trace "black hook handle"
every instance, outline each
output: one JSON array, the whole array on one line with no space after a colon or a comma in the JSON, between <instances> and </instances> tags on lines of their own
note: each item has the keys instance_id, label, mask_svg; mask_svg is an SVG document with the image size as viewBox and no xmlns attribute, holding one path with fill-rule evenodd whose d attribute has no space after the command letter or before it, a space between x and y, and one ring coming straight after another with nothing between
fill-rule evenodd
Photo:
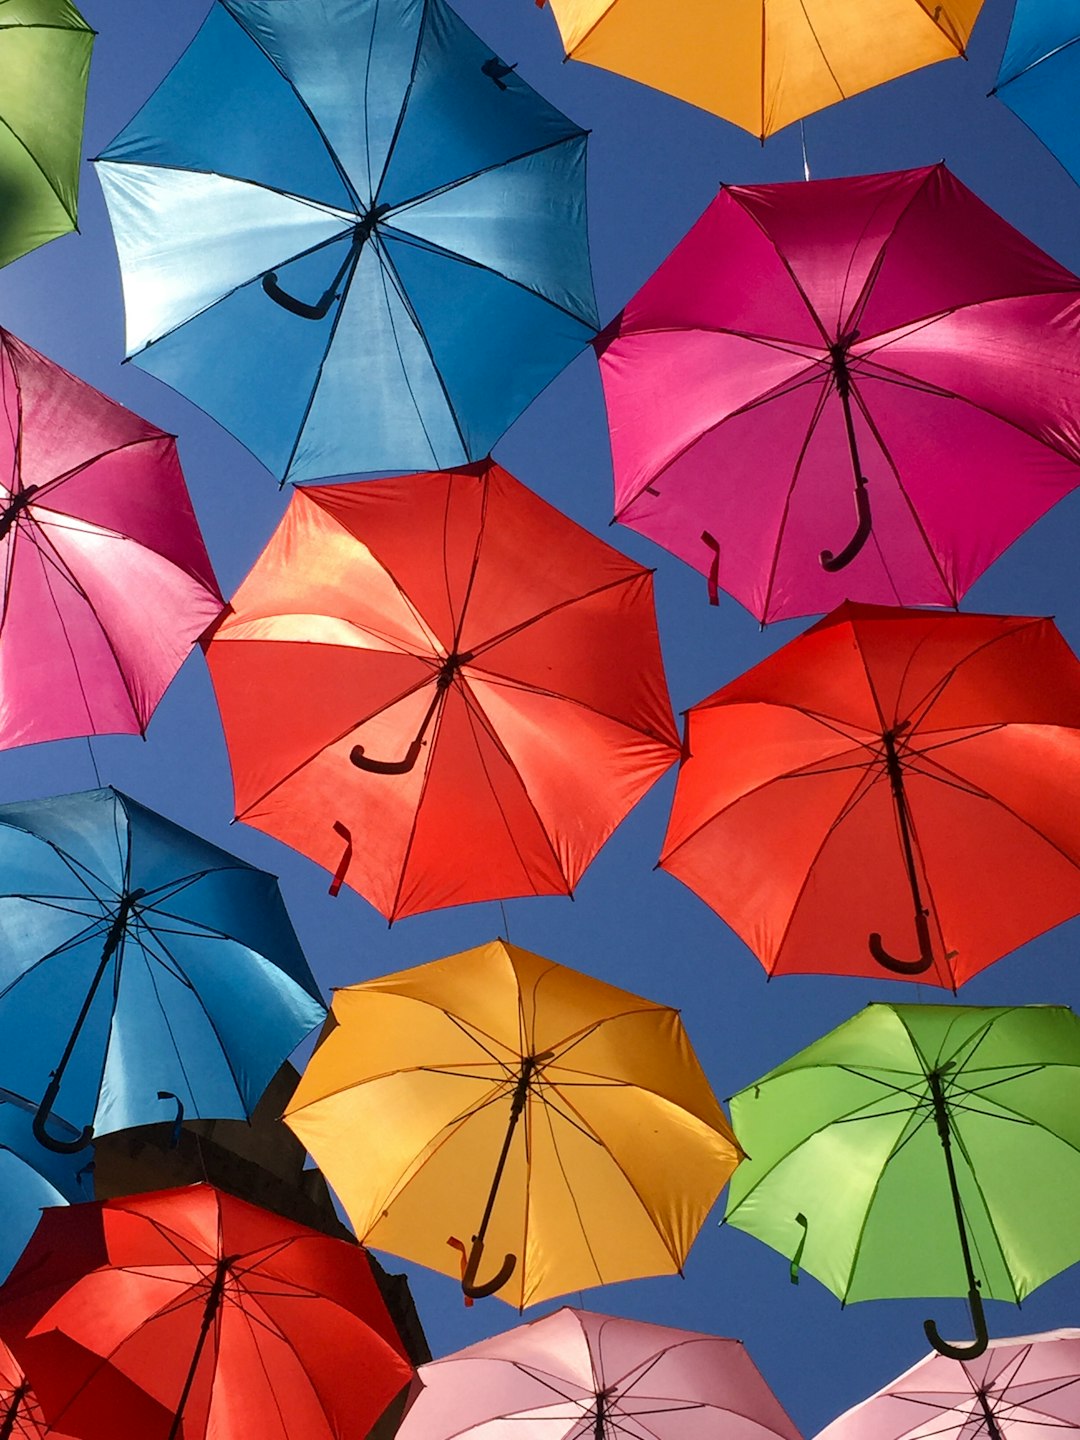
<instances>
[{"instance_id":1,"label":"black hook handle","mask_svg":"<svg viewBox=\"0 0 1080 1440\"><path fill-rule=\"evenodd\" d=\"M172 1092L159 1090L156 1097L160 1100L174 1100L176 1107L176 1113L174 1117L170 1138L170 1148L178 1148L185 1112L185 1108L181 1099Z\"/></svg>"},{"instance_id":2,"label":"black hook handle","mask_svg":"<svg viewBox=\"0 0 1080 1440\"><path fill-rule=\"evenodd\" d=\"M60 1072L54 1072L35 1114L32 1123L32 1132L40 1144L55 1153L74 1154L84 1149L93 1136L93 1126L87 1126L74 1140L63 1140L49 1134L46 1125L60 1087L61 1077Z\"/></svg>"},{"instance_id":3,"label":"black hook handle","mask_svg":"<svg viewBox=\"0 0 1080 1440\"><path fill-rule=\"evenodd\" d=\"M866 479L860 475L857 479L855 490L855 498L857 514L857 530L844 548L837 555L828 550L822 550L819 556L820 564L825 571L833 573L843 569L855 559L869 538L872 528L872 519Z\"/></svg>"},{"instance_id":4,"label":"black hook handle","mask_svg":"<svg viewBox=\"0 0 1080 1440\"><path fill-rule=\"evenodd\" d=\"M924 1321L924 1331L931 1346L941 1355L959 1361L977 1358L987 1350L989 1338L980 1291L974 1285L968 1291L968 1302L976 1338L969 1346L956 1346L942 1340L938 1332L935 1322L931 1319Z\"/></svg>"},{"instance_id":5,"label":"black hook handle","mask_svg":"<svg viewBox=\"0 0 1080 1440\"><path fill-rule=\"evenodd\" d=\"M517 1257L512 1254L506 1254L501 1268L491 1280L483 1283L476 1283L476 1276L484 1249L483 1241L477 1237L473 1237L472 1245L462 1277L461 1286L463 1293L470 1299L485 1298L494 1294L508 1282L516 1267Z\"/></svg>"},{"instance_id":6,"label":"black hook handle","mask_svg":"<svg viewBox=\"0 0 1080 1440\"><path fill-rule=\"evenodd\" d=\"M368 758L365 754L364 747L358 744L353 746L349 756L350 762L359 769L378 774L397 775L408 773L414 768L422 748L422 734L411 742L403 759L399 761L383 761Z\"/></svg>"},{"instance_id":7,"label":"black hook handle","mask_svg":"<svg viewBox=\"0 0 1080 1440\"><path fill-rule=\"evenodd\" d=\"M934 958L927 912L921 909L915 914L915 924L920 952L919 959L912 961L903 960L893 956L883 948L881 933L874 932L870 934L868 943L871 954L877 963L887 970L897 974L908 975L920 974L931 968L934 962Z\"/></svg>"},{"instance_id":8,"label":"black hook handle","mask_svg":"<svg viewBox=\"0 0 1080 1440\"><path fill-rule=\"evenodd\" d=\"M315 305L311 305L286 292L279 285L276 272L269 272L262 278L262 287L265 293L280 306L301 318L315 321L323 319L328 313L331 305L336 298L337 284L336 280Z\"/></svg>"}]
</instances>

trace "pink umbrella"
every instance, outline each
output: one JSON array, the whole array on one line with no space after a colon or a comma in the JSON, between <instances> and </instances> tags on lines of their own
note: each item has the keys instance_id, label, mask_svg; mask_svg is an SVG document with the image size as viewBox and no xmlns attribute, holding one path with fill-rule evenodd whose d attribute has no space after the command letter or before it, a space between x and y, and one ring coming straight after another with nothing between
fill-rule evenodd
<instances>
[{"instance_id":1,"label":"pink umbrella","mask_svg":"<svg viewBox=\"0 0 1080 1440\"><path fill-rule=\"evenodd\" d=\"M0 329L0 555L4 577L0 615L0 748L97 733L142 733L164 691L200 634L221 613L222 601L186 489L173 438L74 377L8 333Z\"/></svg>"},{"instance_id":2,"label":"pink umbrella","mask_svg":"<svg viewBox=\"0 0 1080 1440\"><path fill-rule=\"evenodd\" d=\"M419 1368L423 1387L401 1425L397 1440L614 1440L691 1440L722 1434L728 1440L799 1440L799 1433L739 1342L565 1307L552 1314Z\"/></svg>"},{"instance_id":3,"label":"pink umbrella","mask_svg":"<svg viewBox=\"0 0 1080 1440\"><path fill-rule=\"evenodd\" d=\"M649 536L710 577L710 597L722 586L763 622L826 611L848 598L874 603L955 605L985 567L1080 479L1080 279L1035 248L939 165L885 175L725 189L658 270L596 342L611 428L617 520Z\"/></svg>"},{"instance_id":4,"label":"pink umbrella","mask_svg":"<svg viewBox=\"0 0 1080 1440\"><path fill-rule=\"evenodd\" d=\"M1080 1330L1066 1329L1039 1335L992 1340L977 1359L959 1362L933 1353L869 1398L840 1416L822 1431L816 1440L1047 1440L1048 1428L1072 1429L1080 1425Z\"/></svg>"}]
</instances>

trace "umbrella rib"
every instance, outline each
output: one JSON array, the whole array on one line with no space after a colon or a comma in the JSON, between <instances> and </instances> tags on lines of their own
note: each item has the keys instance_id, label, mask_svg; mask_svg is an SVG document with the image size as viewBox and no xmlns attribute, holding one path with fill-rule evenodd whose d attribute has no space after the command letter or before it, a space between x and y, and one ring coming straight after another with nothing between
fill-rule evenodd
<instances>
[{"instance_id":1,"label":"umbrella rib","mask_svg":"<svg viewBox=\"0 0 1080 1440\"><path fill-rule=\"evenodd\" d=\"M271 66L280 76L308 117L314 129L321 139L329 157L347 193L358 206L362 204L347 172L338 157L316 116L309 106L304 96L270 53L261 44L254 33L241 23L237 16L228 7L223 7L237 25L243 36L259 50Z\"/></svg>"},{"instance_id":2,"label":"umbrella rib","mask_svg":"<svg viewBox=\"0 0 1080 1440\"><path fill-rule=\"evenodd\" d=\"M396 295L414 330L440 388L449 416L453 423L463 454L469 455L469 448L446 381L435 359L430 343L409 296L385 244L373 236L371 247L379 264L387 310L402 372L420 424L432 455L433 463L438 466L439 460L414 392L410 378L402 356L386 288L388 282Z\"/></svg>"},{"instance_id":3,"label":"umbrella rib","mask_svg":"<svg viewBox=\"0 0 1080 1440\"><path fill-rule=\"evenodd\" d=\"M517 635L538 622L567 608L595 598L619 587L640 580L642 575L653 573L640 568L634 572L597 585L592 588L553 603L546 608L480 642L471 649L473 661L483 655L493 647Z\"/></svg>"},{"instance_id":4,"label":"umbrella rib","mask_svg":"<svg viewBox=\"0 0 1080 1440\"><path fill-rule=\"evenodd\" d=\"M931 544L925 528L900 475L900 471L884 438L866 403L859 386L853 378L850 383L850 391L869 430L876 441L909 512L912 521L937 574L942 587L950 597L954 608L958 603L958 599ZM882 555L882 562L893 590L897 594L897 588Z\"/></svg>"},{"instance_id":5,"label":"umbrella rib","mask_svg":"<svg viewBox=\"0 0 1080 1440\"><path fill-rule=\"evenodd\" d=\"M489 472L485 472L482 482L481 506L468 577L459 615L455 618L452 644L454 655L459 652L466 616L474 587L487 524L489 499L490 495ZM454 614L450 584L447 544L452 491L448 484L445 499L443 534L443 579L448 612Z\"/></svg>"},{"instance_id":6,"label":"umbrella rib","mask_svg":"<svg viewBox=\"0 0 1080 1440\"><path fill-rule=\"evenodd\" d=\"M252 1346L257 1356L266 1386L279 1422L281 1436L286 1440L289 1434L284 1412L258 1339L253 1318L248 1313L242 1299L233 1301L232 1309L239 1313L248 1329ZM328 1433L333 1434L334 1424L314 1383L304 1367L297 1362L297 1369L303 1376L327 1424ZM269 1333L277 1333L288 1351L296 1357L284 1334L274 1328ZM220 1339L214 1355L214 1373L216 1377L220 1359ZM214 1388L211 1380L210 1393L211 1399L207 1409L208 1421L211 1411ZM224 1321L224 1306L216 1318L220 1326ZM265 1410L260 1406L260 1413L265 1415ZM266 1430L260 1425L263 1434Z\"/></svg>"},{"instance_id":7,"label":"umbrella rib","mask_svg":"<svg viewBox=\"0 0 1080 1440\"><path fill-rule=\"evenodd\" d=\"M533 296L588 330L592 334L596 334L596 326L579 314L530 285L509 275L480 260L462 254L437 243L402 229L384 235L384 242L389 241L426 252L496 277L507 285Z\"/></svg>"},{"instance_id":8,"label":"umbrella rib","mask_svg":"<svg viewBox=\"0 0 1080 1440\"><path fill-rule=\"evenodd\" d=\"M145 733L145 727L139 714L128 678L124 671L110 635L101 621L90 598L65 560L41 526L28 525L24 531L25 537L37 550L42 562L42 573L56 612L58 622L68 648L89 721L91 712L77 659L61 615L59 604L48 571L51 566L66 581L84 603L110 654L132 715L138 724L140 734Z\"/></svg>"},{"instance_id":9,"label":"umbrella rib","mask_svg":"<svg viewBox=\"0 0 1080 1440\"><path fill-rule=\"evenodd\" d=\"M999 1260L1013 1292L1013 1299L1018 1305L1021 1298L1001 1240L998 1233L998 1228L985 1195L984 1190L971 1159L959 1126L952 1126L951 1135L963 1157L970 1179L978 1197L990 1235L997 1249ZM982 1257L977 1238L971 1233L970 1242L979 1262L984 1277L988 1267Z\"/></svg>"},{"instance_id":10,"label":"umbrella rib","mask_svg":"<svg viewBox=\"0 0 1080 1440\"><path fill-rule=\"evenodd\" d=\"M785 532L795 489L798 482L812 441L823 417L828 400L833 391L830 383L824 383L816 400L794 465L781 512L775 539L772 546L772 557L766 587L763 614L768 615Z\"/></svg>"},{"instance_id":11,"label":"umbrella rib","mask_svg":"<svg viewBox=\"0 0 1080 1440\"><path fill-rule=\"evenodd\" d=\"M42 503L41 497L49 495L53 490L90 469L104 459L128 450L156 444L163 439L175 441L176 437L169 432L159 431L154 434L136 437L130 440L119 442L82 460L60 473L38 484L33 504L37 506ZM86 526L96 531L129 539L135 538L90 521L83 521Z\"/></svg>"},{"instance_id":12,"label":"umbrella rib","mask_svg":"<svg viewBox=\"0 0 1080 1440\"><path fill-rule=\"evenodd\" d=\"M376 199L385 181L404 122L406 112L410 103L424 41L426 36L430 7L425 3L417 29L415 45L408 80L403 90L400 108L395 123L384 157L382 169L372 195L373 204ZM378 7L378 0L376 0L376 11Z\"/></svg>"},{"instance_id":13,"label":"umbrella rib","mask_svg":"<svg viewBox=\"0 0 1080 1440\"><path fill-rule=\"evenodd\" d=\"M962 668L994 645L1012 639L1024 630L1043 623L1042 617L1014 617L1022 619L1022 623L1012 626L1009 630L998 632L976 646L969 649L950 666L916 703L909 707L907 717L911 723L911 730L917 730L922 726L948 686ZM919 715L919 707L924 707ZM943 615L940 620L948 619Z\"/></svg>"},{"instance_id":14,"label":"umbrella rib","mask_svg":"<svg viewBox=\"0 0 1080 1440\"><path fill-rule=\"evenodd\" d=\"M889 244L928 184L931 176L940 167L929 167L922 180L914 187L895 218L888 233L884 238L868 271L862 290L853 303L844 330L849 333L856 328L882 270ZM868 217L863 234L870 222Z\"/></svg>"},{"instance_id":15,"label":"umbrella rib","mask_svg":"<svg viewBox=\"0 0 1080 1440\"><path fill-rule=\"evenodd\" d=\"M703 428L652 472L635 495L630 497L616 513L614 517L617 522L639 498L647 485L654 485L686 455L705 439L721 429L727 422L741 417L771 402L788 396L810 384L819 383L822 378L820 363L809 362L807 368L781 381Z\"/></svg>"},{"instance_id":16,"label":"umbrella rib","mask_svg":"<svg viewBox=\"0 0 1080 1440\"><path fill-rule=\"evenodd\" d=\"M537 697L543 696L560 702L608 721L633 735L644 736L667 744L672 753L669 764L674 764L677 758L678 740L670 739L602 709L580 698L560 691L492 671L473 678L496 689L500 688ZM463 689L468 679L467 675L463 680ZM474 696L476 704L480 704L479 698Z\"/></svg>"},{"instance_id":17,"label":"umbrella rib","mask_svg":"<svg viewBox=\"0 0 1080 1440\"><path fill-rule=\"evenodd\" d=\"M1054 58L1061 53L1076 44L1080 43L1080 37L1073 37L1054 47L1025 66L1009 77L999 85L995 85L990 94L1000 96L1002 90L1009 84L1027 74L1046 61ZM1011 103L1007 101L1002 101L1012 109Z\"/></svg>"},{"instance_id":18,"label":"umbrella rib","mask_svg":"<svg viewBox=\"0 0 1080 1440\"><path fill-rule=\"evenodd\" d=\"M32 162L34 168L44 181L66 217L74 228L77 224L76 215L60 193L59 189L25 140L1 115L0 124ZM62 30L67 27L56 26L26 27L27 28L58 29ZM2 28L24 28L12 26Z\"/></svg>"},{"instance_id":19,"label":"umbrella rib","mask_svg":"<svg viewBox=\"0 0 1080 1440\"><path fill-rule=\"evenodd\" d=\"M812 304L793 267L765 226L754 212L742 203L737 186L728 191L734 202L760 232L766 242L784 269L822 339L823 346L827 350L831 342L831 338ZM762 12L764 20L765 0L762 0Z\"/></svg>"},{"instance_id":20,"label":"umbrella rib","mask_svg":"<svg viewBox=\"0 0 1080 1440\"><path fill-rule=\"evenodd\" d=\"M627 1187L638 1203L658 1239L671 1260L676 1272L682 1276L683 1268L667 1236L662 1233L637 1187L628 1174L624 1167L601 1139L597 1138L597 1142L602 1148L614 1167L622 1177ZM569 1097L562 1097L566 1100L567 1108L574 1112L577 1117L579 1123L576 1128L588 1127L585 1118L576 1109ZM560 1167L565 1175L555 1136L554 1128L549 1119L549 1129L551 1134L553 1147L560 1162ZM590 1244L589 1251L592 1256L592 1249ZM570 1190L568 1179L566 1187ZM599 1266L596 1274L600 1275ZM642 1088L634 1086L634 1090ZM584 1237L584 1226L582 1232ZM588 1241L586 1236L586 1245Z\"/></svg>"}]
</instances>

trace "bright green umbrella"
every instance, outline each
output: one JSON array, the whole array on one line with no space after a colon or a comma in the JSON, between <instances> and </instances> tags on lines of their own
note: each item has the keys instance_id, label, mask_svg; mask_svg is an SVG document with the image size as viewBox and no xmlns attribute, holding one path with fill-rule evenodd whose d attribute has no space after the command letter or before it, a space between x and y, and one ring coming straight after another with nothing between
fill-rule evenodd
<instances>
[{"instance_id":1,"label":"bright green umbrella","mask_svg":"<svg viewBox=\"0 0 1080 1440\"><path fill-rule=\"evenodd\" d=\"M76 227L80 155L87 80L94 34L70 0L0 0L0 266Z\"/></svg>"},{"instance_id":2,"label":"bright green umbrella","mask_svg":"<svg viewBox=\"0 0 1080 1440\"><path fill-rule=\"evenodd\" d=\"M958 1359L980 1354L988 1343L982 1299L1020 1301L1033 1289L1080 1258L1080 1228L1075 1221L1075 1198L1080 1192L1080 1020L1068 1007L979 1007L873 1004L731 1099L734 1132L748 1155L730 1182L725 1220L792 1258L793 1280L800 1264L846 1302L872 1298L966 1295L977 1335L973 1347L946 1346L929 1320L925 1332L937 1350Z\"/></svg>"}]
</instances>

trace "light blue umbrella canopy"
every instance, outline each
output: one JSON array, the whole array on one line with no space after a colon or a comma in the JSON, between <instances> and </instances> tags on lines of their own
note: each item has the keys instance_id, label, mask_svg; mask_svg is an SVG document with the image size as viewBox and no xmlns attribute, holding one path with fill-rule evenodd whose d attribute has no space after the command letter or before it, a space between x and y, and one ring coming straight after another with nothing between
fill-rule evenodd
<instances>
[{"instance_id":1,"label":"light blue umbrella canopy","mask_svg":"<svg viewBox=\"0 0 1080 1440\"><path fill-rule=\"evenodd\" d=\"M325 1008L285 910L276 880L110 788L0 806L0 1086L41 1103L32 1126L40 1142L65 1152L86 1143L92 1130L103 1133L176 1117L246 1118L285 1056L324 1018ZM54 1110L83 1131L73 1135L52 1115Z\"/></svg>"},{"instance_id":2,"label":"light blue umbrella canopy","mask_svg":"<svg viewBox=\"0 0 1080 1440\"><path fill-rule=\"evenodd\" d=\"M129 356L219 420L279 477L295 480L357 472L445 468L482 457L529 402L592 337L597 324L588 253L585 198L586 134L532 89L440 0L218 0L193 42L151 98L96 162L111 216L123 276Z\"/></svg>"},{"instance_id":3,"label":"light blue umbrella canopy","mask_svg":"<svg viewBox=\"0 0 1080 1440\"><path fill-rule=\"evenodd\" d=\"M1080 184L1080 7L1075 0L1017 0L1013 21L994 92L1027 124L1076 181Z\"/></svg>"},{"instance_id":4,"label":"light blue umbrella canopy","mask_svg":"<svg viewBox=\"0 0 1080 1440\"><path fill-rule=\"evenodd\" d=\"M76 1148L74 1142L62 1153L40 1145L32 1129L37 1105L18 1095L0 1089L0 1281L6 1277L39 1222L42 1209L93 1198L92 1169L93 1151L89 1146ZM55 1116L51 1124L62 1141L77 1142L79 1132Z\"/></svg>"}]
</instances>

